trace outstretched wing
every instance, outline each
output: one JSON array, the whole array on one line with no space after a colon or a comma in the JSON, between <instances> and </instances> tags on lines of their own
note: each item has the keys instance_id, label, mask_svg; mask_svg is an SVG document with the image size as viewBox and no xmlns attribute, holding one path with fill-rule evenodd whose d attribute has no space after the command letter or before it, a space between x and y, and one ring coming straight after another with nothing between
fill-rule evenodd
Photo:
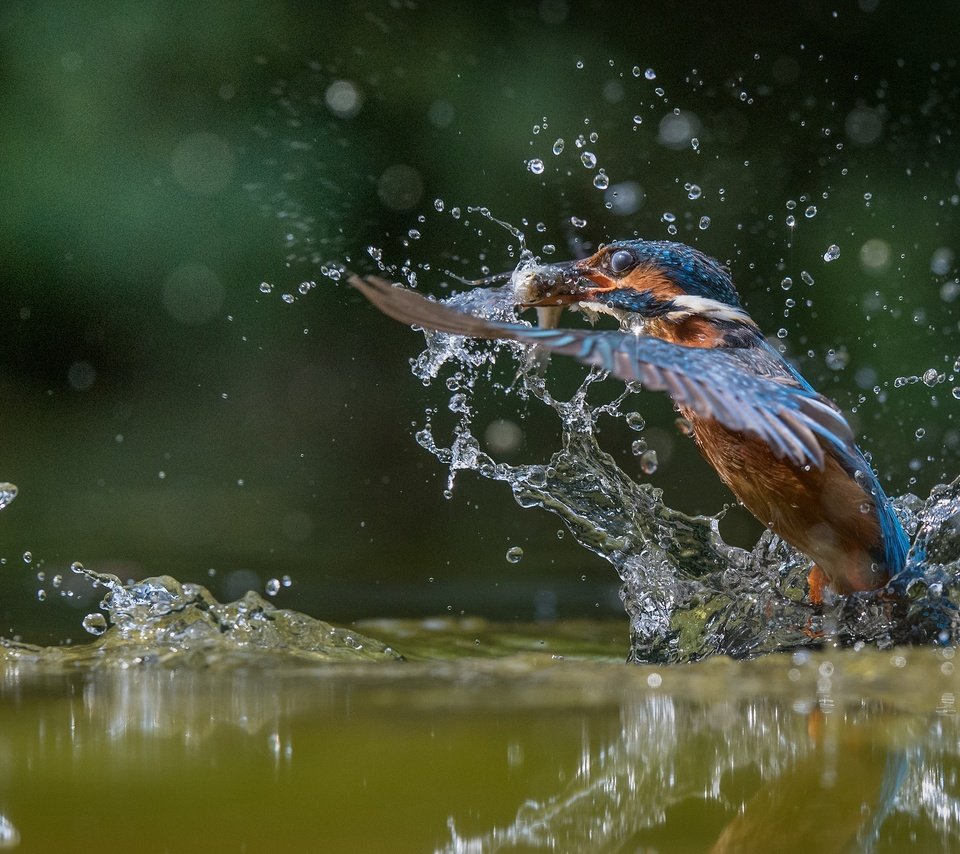
<instances>
[{"instance_id":1,"label":"outstretched wing","mask_svg":"<svg viewBox=\"0 0 960 854\"><path fill-rule=\"evenodd\" d=\"M360 278L353 275L348 281L383 312L400 321L427 329L474 338L506 339L540 345L554 352L571 355L586 364L595 365L625 381L639 381L649 389L667 392L675 402L693 411L698 417L715 419L730 429L759 437L777 454L799 466L823 467L825 458L823 443L858 454L849 425L831 404L807 386L788 384L750 373L734 350L690 348L647 336L618 331L547 329L489 320L434 302L409 289L398 287L376 277Z\"/></svg>"}]
</instances>

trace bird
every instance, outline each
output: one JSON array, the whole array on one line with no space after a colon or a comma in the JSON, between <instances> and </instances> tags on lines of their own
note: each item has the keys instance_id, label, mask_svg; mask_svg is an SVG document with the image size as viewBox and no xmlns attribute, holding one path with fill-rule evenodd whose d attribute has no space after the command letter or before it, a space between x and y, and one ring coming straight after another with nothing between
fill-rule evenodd
<instances>
[{"instance_id":1,"label":"bird","mask_svg":"<svg viewBox=\"0 0 960 854\"><path fill-rule=\"evenodd\" d=\"M517 310L537 309L545 325L489 320L427 298L415 291L375 276L350 276L350 283L386 315L420 328L474 338L511 340L539 346L543 351L566 354L644 388L666 392L691 427L695 445L739 501L765 526L812 561L808 576L809 602L822 605L828 589L839 595L879 589L904 568L909 542L892 505L856 443L851 428L837 405L821 394L768 341L743 306L728 267L693 247L677 242L635 239L610 242L585 259L517 268L512 279ZM619 329L557 327L563 308L578 309L594 321L600 314L611 315L621 324Z\"/></svg>"}]
</instances>

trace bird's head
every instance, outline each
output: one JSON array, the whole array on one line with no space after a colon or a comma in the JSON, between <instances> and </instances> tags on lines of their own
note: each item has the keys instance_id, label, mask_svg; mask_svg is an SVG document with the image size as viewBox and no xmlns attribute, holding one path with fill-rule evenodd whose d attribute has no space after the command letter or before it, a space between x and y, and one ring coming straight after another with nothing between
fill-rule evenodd
<instances>
[{"instance_id":1,"label":"bird's head","mask_svg":"<svg viewBox=\"0 0 960 854\"><path fill-rule=\"evenodd\" d=\"M756 325L742 307L728 271L723 265L693 248L675 242L631 240L612 242L584 260L532 268L521 272L515 279L516 299L522 306L542 309L553 306L576 308L590 315L602 313L614 315L620 321L632 316L643 320L645 333L690 346L740 346L757 332Z\"/></svg>"}]
</instances>

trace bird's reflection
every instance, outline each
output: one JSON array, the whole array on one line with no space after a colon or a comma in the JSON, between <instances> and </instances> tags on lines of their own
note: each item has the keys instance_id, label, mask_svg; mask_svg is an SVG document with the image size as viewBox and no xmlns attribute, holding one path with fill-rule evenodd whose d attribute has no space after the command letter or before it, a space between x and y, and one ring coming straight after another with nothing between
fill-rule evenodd
<instances>
[{"instance_id":1,"label":"bird's reflection","mask_svg":"<svg viewBox=\"0 0 960 854\"><path fill-rule=\"evenodd\" d=\"M842 709L801 702L789 706L780 701L722 702L685 702L669 696L649 696L623 706L621 739L584 752L573 780L548 799L523 803L513 823L477 836L459 835L454 817L450 822L450 842L436 850L445 854L507 850L708 850L714 852L876 850L884 838L885 822L900 813L928 819L930 836L946 843L959 833L957 801L946 793L942 776L933 781L918 758L923 755L912 732L916 729L877 703Z\"/></svg>"}]
</instances>

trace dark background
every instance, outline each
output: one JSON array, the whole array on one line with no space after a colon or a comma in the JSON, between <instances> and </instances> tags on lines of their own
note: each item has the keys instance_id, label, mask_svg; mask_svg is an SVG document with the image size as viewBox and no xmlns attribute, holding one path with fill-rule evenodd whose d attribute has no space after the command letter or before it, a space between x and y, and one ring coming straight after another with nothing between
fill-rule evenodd
<instances>
[{"instance_id":1,"label":"dark background","mask_svg":"<svg viewBox=\"0 0 960 854\"><path fill-rule=\"evenodd\" d=\"M373 272L367 247L377 247L388 266L409 265L425 290L443 293L448 271L470 278L515 266L517 239L466 208L479 205L525 231L530 248L558 261L606 240L635 235L667 239L670 213L680 238L729 263L749 311L785 347L811 381L848 411L891 494L921 494L958 472L958 296L958 17L954 3L835 2L831 3L365 2L50 3L5 1L0 7L0 318L0 479L17 483L21 494L0 516L0 633L46 642L86 638L78 623L97 597L67 569L72 561L126 578L163 574L207 584L223 599L289 575L275 602L329 619L445 613L514 617L621 614L612 569L562 536L553 517L516 507L506 488L464 474L446 501L446 470L413 441L427 406L446 406L443 383L424 389L408 370L423 337L380 316L327 273L338 264ZM652 394L640 404L661 464L650 478L680 510L715 514L731 497L674 427L669 403ZM556 423L532 406L493 394L476 423L507 417L523 429L524 444L509 460L545 460L556 447ZM639 478L628 431L620 421L604 425L603 442ZM736 509L721 524L729 540L749 546L759 529ZM557 363L558 382L573 381L581 369ZM933 384L896 382L934 369ZM519 564L504 559L512 545L525 550ZM831 243L842 249L836 262L822 260ZM593 186L601 167L614 189ZM532 157L545 161L542 175L527 169ZM580 163L585 150L598 158L593 170Z\"/></svg>"}]
</instances>

